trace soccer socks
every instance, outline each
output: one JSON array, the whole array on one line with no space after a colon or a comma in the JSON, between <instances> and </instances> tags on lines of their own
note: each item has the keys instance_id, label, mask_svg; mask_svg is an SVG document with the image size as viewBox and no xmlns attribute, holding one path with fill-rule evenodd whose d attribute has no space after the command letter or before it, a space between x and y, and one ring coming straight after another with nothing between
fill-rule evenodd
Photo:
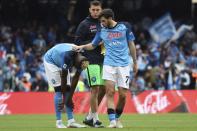
<instances>
[{"instance_id":1,"label":"soccer socks","mask_svg":"<svg viewBox=\"0 0 197 131\"><path fill-rule=\"evenodd\" d=\"M58 106L58 104L62 102L63 101L62 97L62 93L60 92L55 92L54 98L55 108L56 118L57 120L61 120L61 111L59 111ZM75 118L73 116L73 109L70 107L66 106L66 112L68 120ZM68 93L66 93L66 96L68 96Z\"/></svg>"},{"instance_id":2,"label":"soccer socks","mask_svg":"<svg viewBox=\"0 0 197 131\"><path fill-rule=\"evenodd\" d=\"M123 111L122 109L116 109L116 115L115 116L117 120L121 115Z\"/></svg>"},{"instance_id":3,"label":"soccer socks","mask_svg":"<svg viewBox=\"0 0 197 131\"><path fill-rule=\"evenodd\" d=\"M54 98L55 110L56 116L56 120L61 120L61 111L59 111L58 106L59 103L62 102L62 93L60 92L55 92Z\"/></svg>"},{"instance_id":4,"label":"soccer socks","mask_svg":"<svg viewBox=\"0 0 197 131\"><path fill-rule=\"evenodd\" d=\"M93 117L93 113L91 111L91 109L86 117L87 120L91 120Z\"/></svg>"},{"instance_id":5,"label":"soccer socks","mask_svg":"<svg viewBox=\"0 0 197 131\"><path fill-rule=\"evenodd\" d=\"M116 117L115 110L111 108L110 108L106 111L108 112L108 116L110 121L111 122L116 120Z\"/></svg>"},{"instance_id":6,"label":"soccer socks","mask_svg":"<svg viewBox=\"0 0 197 131\"><path fill-rule=\"evenodd\" d=\"M66 109L67 119L69 120L74 119L73 113L73 109L70 107L66 105ZM67 93L64 95L66 95L65 99L67 99L69 95L69 92L65 92Z\"/></svg>"},{"instance_id":7,"label":"soccer socks","mask_svg":"<svg viewBox=\"0 0 197 131\"><path fill-rule=\"evenodd\" d=\"M93 123L97 123L95 122L99 120L98 115L98 113L96 112L94 113L92 113Z\"/></svg>"}]
</instances>

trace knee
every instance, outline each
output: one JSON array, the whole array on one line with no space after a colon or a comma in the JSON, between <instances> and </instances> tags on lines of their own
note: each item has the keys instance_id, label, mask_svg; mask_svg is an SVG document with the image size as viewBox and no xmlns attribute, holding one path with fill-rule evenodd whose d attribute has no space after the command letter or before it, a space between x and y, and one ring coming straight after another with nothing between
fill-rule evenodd
<instances>
[{"instance_id":1,"label":"knee","mask_svg":"<svg viewBox=\"0 0 197 131\"><path fill-rule=\"evenodd\" d=\"M99 90L99 88L97 87L92 87L91 92L92 95L98 96Z\"/></svg>"},{"instance_id":2,"label":"knee","mask_svg":"<svg viewBox=\"0 0 197 131\"><path fill-rule=\"evenodd\" d=\"M115 91L113 90L108 89L110 90L106 90L106 95L109 97L113 97L115 93Z\"/></svg>"}]
</instances>

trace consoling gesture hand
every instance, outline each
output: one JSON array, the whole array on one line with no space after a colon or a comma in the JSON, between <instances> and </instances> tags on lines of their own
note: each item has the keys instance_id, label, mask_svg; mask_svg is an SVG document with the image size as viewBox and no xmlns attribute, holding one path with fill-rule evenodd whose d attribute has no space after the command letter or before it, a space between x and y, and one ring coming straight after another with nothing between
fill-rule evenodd
<instances>
[{"instance_id":1,"label":"consoling gesture hand","mask_svg":"<svg viewBox=\"0 0 197 131\"><path fill-rule=\"evenodd\" d=\"M75 45L74 47L73 45L73 50L77 52L83 52L83 46L79 46Z\"/></svg>"}]
</instances>

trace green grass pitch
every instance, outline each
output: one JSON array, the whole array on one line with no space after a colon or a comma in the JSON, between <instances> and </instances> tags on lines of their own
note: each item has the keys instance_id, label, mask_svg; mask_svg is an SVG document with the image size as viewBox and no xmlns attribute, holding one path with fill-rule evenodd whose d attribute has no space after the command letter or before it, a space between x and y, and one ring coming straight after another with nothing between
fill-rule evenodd
<instances>
[{"instance_id":1,"label":"green grass pitch","mask_svg":"<svg viewBox=\"0 0 197 131\"><path fill-rule=\"evenodd\" d=\"M197 131L197 114L182 114L176 113L174 114L162 114L150 115L128 114L124 114L121 119L124 126L124 128L122 129L98 128L81 128L75 129L77 128L57 129L55 127L55 116L53 115L6 115L0 116L0 131L55 131L59 130L76 131L108 131ZM107 117L107 115L100 115L100 119L104 124L106 127L109 123ZM78 122L82 122L84 115L75 115L75 117ZM64 117L64 122L67 122L66 121Z\"/></svg>"}]
</instances>

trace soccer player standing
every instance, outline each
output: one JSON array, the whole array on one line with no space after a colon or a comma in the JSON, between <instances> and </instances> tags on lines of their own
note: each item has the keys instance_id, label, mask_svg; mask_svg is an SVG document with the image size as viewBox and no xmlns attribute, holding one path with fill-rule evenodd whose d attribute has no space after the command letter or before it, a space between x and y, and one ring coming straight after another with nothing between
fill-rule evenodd
<instances>
[{"instance_id":1,"label":"soccer player standing","mask_svg":"<svg viewBox=\"0 0 197 131\"><path fill-rule=\"evenodd\" d=\"M112 10L110 9L104 9L101 13L99 17L100 21L103 26L97 33L95 37L92 42L86 45L84 45L80 46L74 49L79 50L83 49L87 50L91 50L98 46L101 41L103 41L105 46L106 50L103 67L103 78L105 81L106 92L107 100L107 110L110 123L109 127L112 128L123 128L122 124L119 119L123 111L125 105L126 99L126 95L129 88L129 84L130 70L129 66L130 62L130 58L129 53L131 54L133 61L133 70L135 74L137 73L136 48L135 50L134 39L135 39L133 34L130 28L130 25L127 23L116 22L114 19L114 14ZM115 88L115 83L118 87L119 99L117 104L115 108L114 100Z\"/></svg>"},{"instance_id":2,"label":"soccer player standing","mask_svg":"<svg viewBox=\"0 0 197 131\"><path fill-rule=\"evenodd\" d=\"M98 106L102 99L105 94L105 88L103 87L104 83L102 77L102 68L103 60L104 56L101 53L101 47L99 46L94 49L95 50L90 51L86 51L82 54L87 57L90 62L90 64L88 67L86 73L87 71L88 80L91 91L90 105L91 109L89 113L86 117L83 123L94 127L101 127L101 123L102 124L99 120L97 112ZM90 15L80 23L77 29L76 34L75 43L78 45L87 44L91 41L92 41L97 31L100 27L100 23L98 18L100 13L102 10L102 6L100 2L96 0L90 2L90 6L89 11Z\"/></svg>"},{"instance_id":3,"label":"soccer player standing","mask_svg":"<svg viewBox=\"0 0 197 131\"><path fill-rule=\"evenodd\" d=\"M68 122L67 127L81 128L86 126L78 123L76 123L73 114L73 106L72 97L78 81L81 71L87 67L88 63L87 58L83 56L79 53L75 52L74 51L73 49L75 45L66 43L61 43L63 44L58 44L56 45L45 53L44 58L44 64L45 70L49 85L50 85L54 88L55 92L54 99L56 118L56 127L59 128L66 128L66 127L62 122L61 112L65 104ZM74 66L77 70L72 80L72 83L70 80L70 69Z\"/></svg>"}]
</instances>

